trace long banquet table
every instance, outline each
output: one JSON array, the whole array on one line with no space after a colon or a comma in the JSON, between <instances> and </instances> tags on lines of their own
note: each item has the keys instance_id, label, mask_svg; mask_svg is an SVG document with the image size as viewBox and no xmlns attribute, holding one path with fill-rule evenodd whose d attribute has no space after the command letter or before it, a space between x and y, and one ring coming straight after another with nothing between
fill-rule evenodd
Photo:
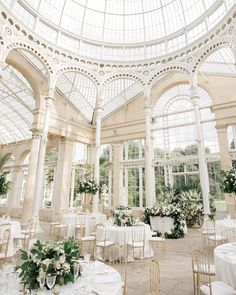
<instances>
[{"instance_id":1,"label":"long banquet table","mask_svg":"<svg viewBox=\"0 0 236 295\"><path fill-rule=\"evenodd\" d=\"M216 280L225 282L227 284L236 289L236 242L232 243L224 244L217 246L214 250L214 258L215 266Z\"/></svg>"}]
</instances>

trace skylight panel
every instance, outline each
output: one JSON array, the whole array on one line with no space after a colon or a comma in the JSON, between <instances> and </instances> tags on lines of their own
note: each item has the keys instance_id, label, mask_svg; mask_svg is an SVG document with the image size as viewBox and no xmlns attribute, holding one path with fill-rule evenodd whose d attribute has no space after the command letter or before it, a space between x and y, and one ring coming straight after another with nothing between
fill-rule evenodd
<instances>
[{"instance_id":1,"label":"skylight panel","mask_svg":"<svg viewBox=\"0 0 236 295\"><path fill-rule=\"evenodd\" d=\"M206 33L207 33L206 24L204 20L203 22L198 25L188 32L188 42L189 44L193 42L198 39L198 38Z\"/></svg>"},{"instance_id":2,"label":"skylight panel","mask_svg":"<svg viewBox=\"0 0 236 295\"><path fill-rule=\"evenodd\" d=\"M50 42L55 43L56 41L57 35L57 31L56 31L52 28L40 21L38 21L38 23L36 27L36 33L42 36L43 35L45 39L49 41Z\"/></svg>"},{"instance_id":3,"label":"skylight panel","mask_svg":"<svg viewBox=\"0 0 236 295\"><path fill-rule=\"evenodd\" d=\"M224 15L225 9L224 4L222 4L215 12L210 15L208 19L209 27L210 28L212 28L217 22L218 24L219 19Z\"/></svg>"},{"instance_id":4,"label":"skylight panel","mask_svg":"<svg viewBox=\"0 0 236 295\"><path fill-rule=\"evenodd\" d=\"M65 0L41 0L39 8L39 12L40 12L42 16L56 24L60 24L59 23L61 16L63 7Z\"/></svg>"},{"instance_id":5,"label":"skylight panel","mask_svg":"<svg viewBox=\"0 0 236 295\"><path fill-rule=\"evenodd\" d=\"M64 46L64 48L75 53L79 53L80 43L80 41L76 39L74 39L70 37L63 34L61 34L58 36L58 40L57 44L62 47Z\"/></svg>"},{"instance_id":6,"label":"skylight panel","mask_svg":"<svg viewBox=\"0 0 236 295\"><path fill-rule=\"evenodd\" d=\"M27 26L32 30L35 22L35 17L26 9L16 1L15 2L15 6L14 4L13 9L12 11L15 16Z\"/></svg>"},{"instance_id":7,"label":"skylight panel","mask_svg":"<svg viewBox=\"0 0 236 295\"><path fill-rule=\"evenodd\" d=\"M84 38L89 39L102 40L103 34L104 14L102 13L95 12L92 10L87 9L85 16L82 30L82 34Z\"/></svg>"}]
</instances>

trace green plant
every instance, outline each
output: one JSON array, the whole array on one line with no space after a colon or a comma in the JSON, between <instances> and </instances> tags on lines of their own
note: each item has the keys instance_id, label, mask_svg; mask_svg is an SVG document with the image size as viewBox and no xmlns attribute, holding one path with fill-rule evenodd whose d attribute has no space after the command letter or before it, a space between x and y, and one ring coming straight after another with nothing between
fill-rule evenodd
<instances>
[{"instance_id":1,"label":"green plant","mask_svg":"<svg viewBox=\"0 0 236 295\"><path fill-rule=\"evenodd\" d=\"M233 167L232 169L228 171L223 171L222 169L221 174L222 178L221 185L224 192L225 193L236 193L236 171Z\"/></svg>"},{"instance_id":2,"label":"green plant","mask_svg":"<svg viewBox=\"0 0 236 295\"><path fill-rule=\"evenodd\" d=\"M121 206L117 207L113 215L113 224L119 226L132 226L134 223L134 219L132 215L132 211L130 207L126 207Z\"/></svg>"},{"instance_id":3,"label":"green plant","mask_svg":"<svg viewBox=\"0 0 236 295\"><path fill-rule=\"evenodd\" d=\"M75 192L78 193L85 193L92 194L92 195L96 194L99 189L99 187L97 183L94 179L90 178L86 179L83 179L79 180L75 186Z\"/></svg>"},{"instance_id":4,"label":"green plant","mask_svg":"<svg viewBox=\"0 0 236 295\"><path fill-rule=\"evenodd\" d=\"M174 222L174 227L170 232L166 232L165 235L166 238L176 239L180 238L184 236L185 216L182 212L181 208L176 205L172 204L164 205L165 204L160 204L157 206L155 206L151 208L146 208L144 212L144 222L148 224L150 224L150 216L170 217L173 218Z\"/></svg>"},{"instance_id":5,"label":"green plant","mask_svg":"<svg viewBox=\"0 0 236 295\"><path fill-rule=\"evenodd\" d=\"M0 196L2 195L6 195L10 187L11 183L11 182L7 180L7 175L11 172L9 171L0 171Z\"/></svg>"},{"instance_id":6,"label":"green plant","mask_svg":"<svg viewBox=\"0 0 236 295\"><path fill-rule=\"evenodd\" d=\"M16 267L16 270L20 270L19 277L21 278L21 282L27 284L30 289L39 289L39 284L38 280L40 276L45 276L48 274L57 274L56 283L61 285L69 282L73 282L74 277L73 274L73 264L74 260L78 260L80 256L80 250L77 241L72 238L67 239L69 240L61 241L57 241L45 243L38 241L32 246L28 253L21 250L21 254L22 264Z\"/></svg>"}]
</instances>

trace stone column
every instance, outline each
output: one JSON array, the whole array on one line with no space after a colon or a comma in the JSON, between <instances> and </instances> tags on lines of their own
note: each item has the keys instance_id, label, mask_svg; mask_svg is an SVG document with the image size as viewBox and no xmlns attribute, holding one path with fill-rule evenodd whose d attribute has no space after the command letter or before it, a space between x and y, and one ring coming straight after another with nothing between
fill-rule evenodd
<instances>
[{"instance_id":1,"label":"stone column","mask_svg":"<svg viewBox=\"0 0 236 295\"><path fill-rule=\"evenodd\" d=\"M123 154L123 145L120 143L116 143L118 144L114 144L114 148L113 167L113 206L116 207L120 205L120 201L122 200L122 196L123 178L123 171L121 163L122 162Z\"/></svg>"},{"instance_id":2,"label":"stone column","mask_svg":"<svg viewBox=\"0 0 236 295\"><path fill-rule=\"evenodd\" d=\"M41 207L43 198L44 178L45 178L44 167L45 157L47 142L49 124L51 109L54 99L53 97L45 97L46 105L45 111L44 114L44 120L42 133L42 137L40 143L39 153L38 157L37 176L35 186L34 200L33 205L33 209L31 212L32 216L38 215L40 207Z\"/></svg>"},{"instance_id":3,"label":"stone column","mask_svg":"<svg viewBox=\"0 0 236 295\"><path fill-rule=\"evenodd\" d=\"M194 109L195 122L196 130L196 136L198 148L199 171L200 177L200 181L203 198L204 213L206 217L207 216L208 216L210 212L209 199L209 180L207 164L205 154L205 147L204 142L203 131L201 123L201 119L199 107L199 97L197 94L197 88L195 87L190 87L191 95L191 99Z\"/></svg>"},{"instance_id":4,"label":"stone column","mask_svg":"<svg viewBox=\"0 0 236 295\"><path fill-rule=\"evenodd\" d=\"M18 195L18 191L19 181L21 170L19 166L15 166L12 171L11 174L12 174L11 181L12 185L10 191L8 195L7 202L7 213L10 217L12 215L13 207L16 206ZM21 184L22 186L22 183Z\"/></svg>"},{"instance_id":5,"label":"stone column","mask_svg":"<svg viewBox=\"0 0 236 295\"><path fill-rule=\"evenodd\" d=\"M153 192L154 194L153 183L153 156L151 138L151 110L150 106L146 105L145 108L145 124L146 130L145 151L145 180L146 200L146 207L152 207L154 202L154 197Z\"/></svg>"},{"instance_id":6,"label":"stone column","mask_svg":"<svg viewBox=\"0 0 236 295\"><path fill-rule=\"evenodd\" d=\"M102 112L101 101L98 101L98 103L96 109L96 132L95 151L95 157L94 174L94 178L98 185L99 185L100 171L99 167L100 153L101 132L101 124ZM93 212L98 212L99 195L99 191L94 195L93 200Z\"/></svg>"},{"instance_id":7,"label":"stone column","mask_svg":"<svg viewBox=\"0 0 236 295\"><path fill-rule=\"evenodd\" d=\"M216 128L217 130L218 140L220 152L220 157L221 169L224 170L229 170L231 167L231 160L229 152L229 147L227 133L227 127L225 126L217 126Z\"/></svg>"},{"instance_id":8,"label":"stone column","mask_svg":"<svg viewBox=\"0 0 236 295\"><path fill-rule=\"evenodd\" d=\"M55 194L54 202L53 207L54 217L60 217L61 211L63 209L68 209L69 207L69 203L71 183L72 166L73 156L73 142L70 141L64 138L60 140L59 147L58 161L56 177Z\"/></svg>"},{"instance_id":9,"label":"stone column","mask_svg":"<svg viewBox=\"0 0 236 295\"><path fill-rule=\"evenodd\" d=\"M234 146L236 150L236 124L233 124L232 127L233 136L234 142Z\"/></svg>"},{"instance_id":10,"label":"stone column","mask_svg":"<svg viewBox=\"0 0 236 295\"><path fill-rule=\"evenodd\" d=\"M39 151L41 137L41 133L37 131L34 131L32 136L31 149L30 153L29 160L27 175L26 185L22 211L22 221L24 222L30 219L32 216L33 200L34 196L35 186L37 174L37 170Z\"/></svg>"}]
</instances>

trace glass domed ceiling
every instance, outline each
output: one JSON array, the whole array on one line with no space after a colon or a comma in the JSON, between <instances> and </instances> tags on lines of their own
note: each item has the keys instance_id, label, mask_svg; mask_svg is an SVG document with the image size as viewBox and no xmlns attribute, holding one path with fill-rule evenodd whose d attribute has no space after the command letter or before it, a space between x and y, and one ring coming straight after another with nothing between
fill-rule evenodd
<instances>
[{"instance_id":1,"label":"glass domed ceiling","mask_svg":"<svg viewBox=\"0 0 236 295\"><path fill-rule=\"evenodd\" d=\"M233 4L234 0L124 0L23 0L13 1L14 5L11 5L12 1L8 0L3 0L2 2L13 14L17 18L38 35L46 39L50 42L58 45L83 56L99 59L125 61L146 59L164 55L170 53L190 44L213 28L228 11Z\"/></svg>"}]
</instances>

